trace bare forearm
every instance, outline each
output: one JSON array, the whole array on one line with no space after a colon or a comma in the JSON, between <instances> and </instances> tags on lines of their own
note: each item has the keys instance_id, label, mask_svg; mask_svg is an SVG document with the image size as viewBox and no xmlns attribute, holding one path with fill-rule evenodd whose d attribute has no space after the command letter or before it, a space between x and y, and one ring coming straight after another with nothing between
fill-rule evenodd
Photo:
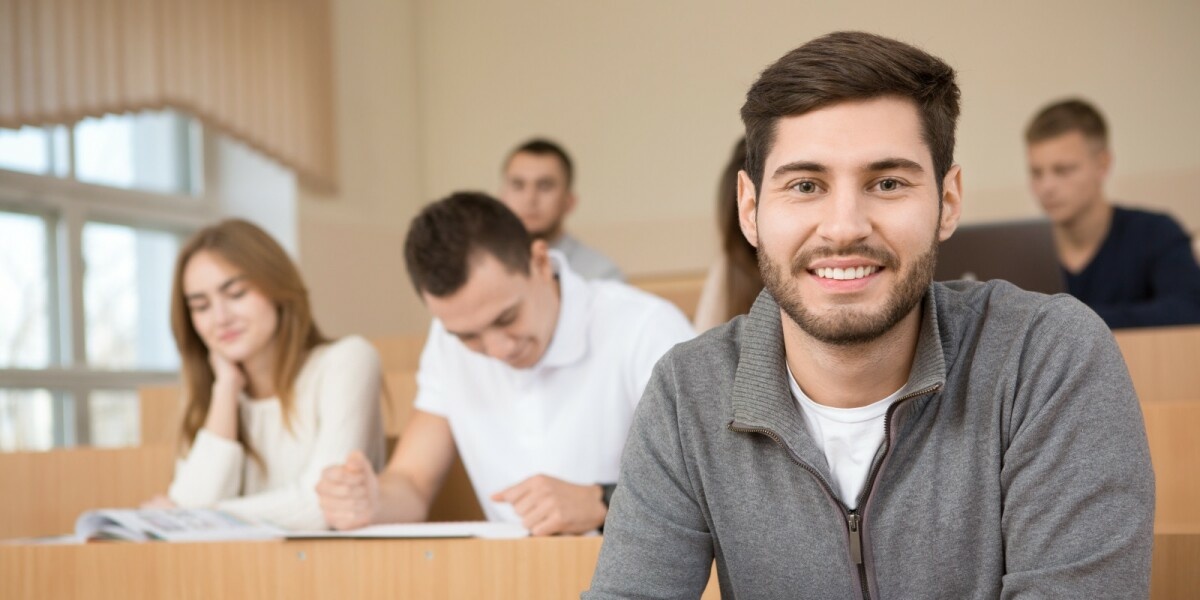
<instances>
[{"instance_id":1,"label":"bare forearm","mask_svg":"<svg viewBox=\"0 0 1200 600\"><path fill-rule=\"evenodd\" d=\"M238 418L237 390L226 386L214 385L210 406L204 427L210 432L221 437L232 440L237 440Z\"/></svg>"},{"instance_id":2,"label":"bare forearm","mask_svg":"<svg viewBox=\"0 0 1200 600\"><path fill-rule=\"evenodd\" d=\"M386 471L378 475L379 505L372 519L373 524L413 522L423 521L427 518L432 496L428 499L420 492L405 473Z\"/></svg>"}]
</instances>

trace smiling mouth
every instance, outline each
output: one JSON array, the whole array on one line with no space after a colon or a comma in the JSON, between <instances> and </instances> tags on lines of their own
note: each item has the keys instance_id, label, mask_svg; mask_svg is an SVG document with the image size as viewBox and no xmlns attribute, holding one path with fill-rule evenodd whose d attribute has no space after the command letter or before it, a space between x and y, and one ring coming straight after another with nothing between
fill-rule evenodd
<instances>
[{"instance_id":1,"label":"smiling mouth","mask_svg":"<svg viewBox=\"0 0 1200 600\"><path fill-rule=\"evenodd\" d=\"M880 271L884 267L874 266L858 266L860 267L842 268L820 268L809 271L818 278L834 280L852 280L865 278Z\"/></svg>"}]
</instances>

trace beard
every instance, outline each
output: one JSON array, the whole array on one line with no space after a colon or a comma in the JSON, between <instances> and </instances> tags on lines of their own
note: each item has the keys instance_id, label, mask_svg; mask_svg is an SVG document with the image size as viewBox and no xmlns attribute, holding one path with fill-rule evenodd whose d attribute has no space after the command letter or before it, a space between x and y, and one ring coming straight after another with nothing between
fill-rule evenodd
<instances>
[{"instance_id":1,"label":"beard","mask_svg":"<svg viewBox=\"0 0 1200 600\"><path fill-rule=\"evenodd\" d=\"M840 346L862 345L876 340L891 330L919 304L932 280L935 269L939 239L936 232L927 251L915 257L906 272L899 272L899 259L890 252L861 244L835 250L828 247L809 250L797 255L787 269L772 259L769 252L760 247L758 254L759 268L764 284L783 311L802 331L823 343ZM871 311L852 305L834 307L822 315L813 312L804 302L796 286L797 280L806 270L806 266L816 259L833 256L860 256L879 262L884 268L897 273L898 280L880 310Z\"/></svg>"},{"instance_id":2,"label":"beard","mask_svg":"<svg viewBox=\"0 0 1200 600\"><path fill-rule=\"evenodd\" d=\"M561 235L563 231L563 220L561 219L554 223L538 231L530 231L530 235L533 240L542 240L548 243L556 241Z\"/></svg>"}]
</instances>

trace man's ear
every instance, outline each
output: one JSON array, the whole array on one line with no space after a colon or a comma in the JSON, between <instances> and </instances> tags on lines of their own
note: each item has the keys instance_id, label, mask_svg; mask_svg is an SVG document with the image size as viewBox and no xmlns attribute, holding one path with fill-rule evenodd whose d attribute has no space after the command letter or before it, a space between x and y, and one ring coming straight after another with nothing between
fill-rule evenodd
<instances>
[{"instance_id":1,"label":"man's ear","mask_svg":"<svg viewBox=\"0 0 1200 600\"><path fill-rule=\"evenodd\" d=\"M575 192L571 191L567 195L566 203L563 212L563 217L570 215L576 207L578 203L578 197Z\"/></svg>"},{"instance_id":2,"label":"man's ear","mask_svg":"<svg viewBox=\"0 0 1200 600\"><path fill-rule=\"evenodd\" d=\"M1106 147L1099 151L1099 158L1101 171L1104 178L1107 178L1111 170L1113 162L1113 157L1111 151Z\"/></svg>"},{"instance_id":3,"label":"man's ear","mask_svg":"<svg viewBox=\"0 0 1200 600\"><path fill-rule=\"evenodd\" d=\"M757 202L755 185L746 172L743 170L738 172L737 196L739 223L744 236L751 245L758 249L757 217Z\"/></svg>"},{"instance_id":4,"label":"man's ear","mask_svg":"<svg viewBox=\"0 0 1200 600\"><path fill-rule=\"evenodd\" d=\"M549 253L549 246L545 240L539 238L532 241L531 246L531 256L530 273L532 277L549 279L553 277L553 267L550 260Z\"/></svg>"},{"instance_id":5,"label":"man's ear","mask_svg":"<svg viewBox=\"0 0 1200 600\"><path fill-rule=\"evenodd\" d=\"M954 164L944 176L942 187L941 207L940 211L941 215L938 230L939 241L944 241L950 238L956 229L961 216L962 200L962 174L960 165Z\"/></svg>"}]
</instances>

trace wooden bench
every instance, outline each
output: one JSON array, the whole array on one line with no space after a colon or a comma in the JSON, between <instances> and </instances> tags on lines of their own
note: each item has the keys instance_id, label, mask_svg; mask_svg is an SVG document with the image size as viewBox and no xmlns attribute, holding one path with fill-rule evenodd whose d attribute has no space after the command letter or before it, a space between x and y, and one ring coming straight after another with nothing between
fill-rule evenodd
<instances>
[{"instance_id":1,"label":"wooden bench","mask_svg":"<svg viewBox=\"0 0 1200 600\"><path fill-rule=\"evenodd\" d=\"M675 304L690 320L694 319L695 314L706 277L705 271L697 273L685 273L669 275L645 276L632 278L629 283L634 286L663 298Z\"/></svg>"}]
</instances>

